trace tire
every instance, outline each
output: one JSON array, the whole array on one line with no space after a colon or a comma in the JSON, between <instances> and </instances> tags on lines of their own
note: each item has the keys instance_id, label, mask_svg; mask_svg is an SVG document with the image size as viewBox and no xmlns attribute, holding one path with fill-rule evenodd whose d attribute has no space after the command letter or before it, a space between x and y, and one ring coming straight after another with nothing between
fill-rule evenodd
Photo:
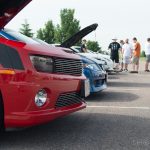
<instances>
[{"instance_id":1,"label":"tire","mask_svg":"<svg viewBox=\"0 0 150 150\"><path fill-rule=\"evenodd\" d=\"M0 132L4 132L5 129L4 124L4 111L3 102L1 94L0 95Z\"/></svg>"}]
</instances>

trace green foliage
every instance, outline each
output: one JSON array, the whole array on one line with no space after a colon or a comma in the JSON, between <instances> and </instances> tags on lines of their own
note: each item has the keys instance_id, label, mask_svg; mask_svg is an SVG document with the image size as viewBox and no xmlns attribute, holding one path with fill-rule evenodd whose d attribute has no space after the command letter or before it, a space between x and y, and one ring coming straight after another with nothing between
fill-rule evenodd
<instances>
[{"instance_id":1,"label":"green foliage","mask_svg":"<svg viewBox=\"0 0 150 150\"><path fill-rule=\"evenodd\" d=\"M56 26L55 35L55 41L56 39L55 43L62 43L63 42L62 38L63 40L63 36L60 25L59 24Z\"/></svg>"},{"instance_id":2,"label":"green foliage","mask_svg":"<svg viewBox=\"0 0 150 150\"><path fill-rule=\"evenodd\" d=\"M44 40L44 37L42 28L40 28L37 32L37 38L39 39Z\"/></svg>"},{"instance_id":3,"label":"green foliage","mask_svg":"<svg viewBox=\"0 0 150 150\"><path fill-rule=\"evenodd\" d=\"M32 28L31 30L30 25L27 21L26 19L23 25L22 23L22 28L20 28L20 33L21 33L29 37L33 37Z\"/></svg>"},{"instance_id":4,"label":"green foliage","mask_svg":"<svg viewBox=\"0 0 150 150\"><path fill-rule=\"evenodd\" d=\"M76 19L74 17L75 10L73 9L64 9L60 11L60 17L61 21L60 25L57 25L55 34L56 40L56 42L62 43L63 42L69 38L74 34L78 32L80 29L80 22Z\"/></svg>"},{"instance_id":5,"label":"green foliage","mask_svg":"<svg viewBox=\"0 0 150 150\"><path fill-rule=\"evenodd\" d=\"M45 28L40 28L37 32L37 38L38 38L46 42L51 44L54 43L61 43L63 42L72 36L76 33L80 31L80 21L76 19L75 20L74 13L75 15L75 10L73 9L62 9L60 12L60 20L61 22L55 26L51 20L46 23L44 27ZM101 52L101 47L100 47L98 42L92 41L88 41L87 45L88 49L89 49L96 52L98 51ZM75 45L80 45L81 41L80 41Z\"/></svg>"},{"instance_id":6,"label":"green foliage","mask_svg":"<svg viewBox=\"0 0 150 150\"><path fill-rule=\"evenodd\" d=\"M37 32L37 38L38 38L50 44L55 43L55 27L52 21L53 20L49 20L45 25L43 29L41 27Z\"/></svg>"},{"instance_id":7,"label":"green foliage","mask_svg":"<svg viewBox=\"0 0 150 150\"><path fill-rule=\"evenodd\" d=\"M89 41L91 40L87 41L87 47L88 49L93 51L96 52L101 52L101 47L100 47L98 42L96 41Z\"/></svg>"},{"instance_id":8,"label":"green foliage","mask_svg":"<svg viewBox=\"0 0 150 150\"><path fill-rule=\"evenodd\" d=\"M142 51L140 57L146 57L145 53L146 52Z\"/></svg>"}]
</instances>

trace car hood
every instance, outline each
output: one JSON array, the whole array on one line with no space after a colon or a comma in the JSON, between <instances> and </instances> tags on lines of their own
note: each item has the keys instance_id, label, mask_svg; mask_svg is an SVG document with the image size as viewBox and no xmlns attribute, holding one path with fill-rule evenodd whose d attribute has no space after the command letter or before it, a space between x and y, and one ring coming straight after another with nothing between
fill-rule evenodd
<instances>
[{"instance_id":1,"label":"car hood","mask_svg":"<svg viewBox=\"0 0 150 150\"><path fill-rule=\"evenodd\" d=\"M4 28L5 25L20 12L28 3L32 1L33 0L0 0L0 29Z\"/></svg>"},{"instance_id":2,"label":"car hood","mask_svg":"<svg viewBox=\"0 0 150 150\"><path fill-rule=\"evenodd\" d=\"M85 57L93 61L98 64L104 65L106 63L104 61L95 59L95 58L89 55L83 55L86 53L79 53L77 54L83 57Z\"/></svg>"},{"instance_id":3,"label":"car hood","mask_svg":"<svg viewBox=\"0 0 150 150\"><path fill-rule=\"evenodd\" d=\"M96 63L94 61L84 56L80 55L81 58L83 63L90 64Z\"/></svg>"},{"instance_id":4,"label":"car hood","mask_svg":"<svg viewBox=\"0 0 150 150\"><path fill-rule=\"evenodd\" d=\"M79 53L77 54L82 55L88 57L95 58L103 60L106 60L101 56L98 57L97 54L92 53L94 54L90 53Z\"/></svg>"},{"instance_id":5,"label":"car hood","mask_svg":"<svg viewBox=\"0 0 150 150\"><path fill-rule=\"evenodd\" d=\"M75 34L70 38L62 43L60 46L63 47L69 48L76 44L78 42L84 37L93 31L96 30L97 26L98 28L98 24L94 23L96 24L93 24L81 30Z\"/></svg>"},{"instance_id":6,"label":"car hood","mask_svg":"<svg viewBox=\"0 0 150 150\"><path fill-rule=\"evenodd\" d=\"M13 48L17 49L19 51L24 51L30 54L50 56L51 57L65 58L70 59L80 60L80 57L77 55L73 53L68 53L64 51L68 50L66 48L58 47L49 46L40 44L32 44L24 43L19 41L15 41L3 38L0 39L0 44L4 44Z\"/></svg>"}]
</instances>

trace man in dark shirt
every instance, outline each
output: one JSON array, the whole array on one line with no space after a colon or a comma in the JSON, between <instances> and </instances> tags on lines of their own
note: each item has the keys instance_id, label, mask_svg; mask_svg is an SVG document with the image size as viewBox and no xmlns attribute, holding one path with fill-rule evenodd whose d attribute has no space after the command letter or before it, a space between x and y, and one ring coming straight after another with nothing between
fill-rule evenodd
<instances>
[{"instance_id":1,"label":"man in dark shirt","mask_svg":"<svg viewBox=\"0 0 150 150\"><path fill-rule=\"evenodd\" d=\"M85 38L82 42L81 49L80 49L82 53L86 53L87 51L86 45L86 41Z\"/></svg>"},{"instance_id":2,"label":"man in dark shirt","mask_svg":"<svg viewBox=\"0 0 150 150\"><path fill-rule=\"evenodd\" d=\"M119 51L121 48L120 44L118 43L116 38L112 39L113 40L113 41L114 42L110 43L108 49L110 49L111 52L110 57L112 60L112 61L116 63L117 64L113 67L117 69L118 69L119 65L118 67L119 63Z\"/></svg>"}]
</instances>

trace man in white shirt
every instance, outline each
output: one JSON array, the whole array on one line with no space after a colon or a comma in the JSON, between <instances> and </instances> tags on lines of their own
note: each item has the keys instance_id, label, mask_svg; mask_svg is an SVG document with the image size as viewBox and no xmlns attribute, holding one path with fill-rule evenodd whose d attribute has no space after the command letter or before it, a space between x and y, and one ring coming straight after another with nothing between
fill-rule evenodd
<instances>
[{"instance_id":1,"label":"man in white shirt","mask_svg":"<svg viewBox=\"0 0 150 150\"><path fill-rule=\"evenodd\" d=\"M146 72L150 72L150 70L148 68L150 61L150 37L149 39L148 37L147 42L145 46L145 50L146 58L145 71Z\"/></svg>"},{"instance_id":2,"label":"man in white shirt","mask_svg":"<svg viewBox=\"0 0 150 150\"><path fill-rule=\"evenodd\" d=\"M133 49L131 44L129 43L129 39L127 39L126 38L125 43L122 48L123 56L123 60L125 68L124 71L128 71L128 64L132 63L131 62L132 53Z\"/></svg>"}]
</instances>

